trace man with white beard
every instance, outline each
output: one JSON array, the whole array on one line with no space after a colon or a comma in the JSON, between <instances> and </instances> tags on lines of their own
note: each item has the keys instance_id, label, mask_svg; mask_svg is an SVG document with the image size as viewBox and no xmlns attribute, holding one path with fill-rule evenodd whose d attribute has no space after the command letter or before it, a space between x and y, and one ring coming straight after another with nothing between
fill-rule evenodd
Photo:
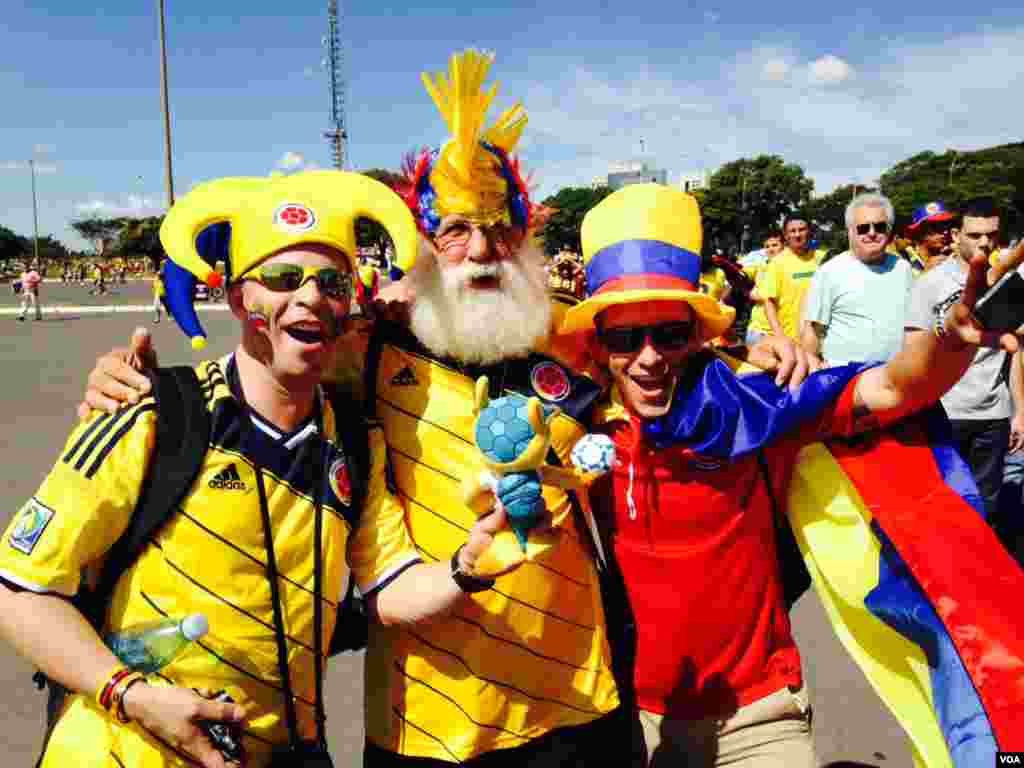
<instances>
[{"instance_id":1,"label":"man with white beard","mask_svg":"<svg viewBox=\"0 0 1024 768\"><path fill-rule=\"evenodd\" d=\"M584 432L601 388L544 353L553 321L540 251L529 238L539 223L512 153L527 119L516 104L484 130L484 117L495 91L481 88L494 57L470 51L452 57L447 78L423 79L454 136L440 151L426 151L407 160L404 196L423 234L420 258L404 279L383 289L380 299L391 309L374 324L363 374L363 399L370 416L382 421L389 450L393 491L405 504L409 529L424 561L450 561L462 589L475 593L452 618L423 627L372 625L366 659L366 766L441 766L456 762L485 767L626 764L630 753L629 722L620 707L606 625L628 634L628 615L612 588L602 597L596 546L587 529L585 499L550 486L542 489L553 529L560 532L559 544L496 582L460 570L454 556L476 516L462 501L461 480L479 475L483 465L473 440L475 382L486 374L493 396L513 392L536 397L562 411L553 421L549 462L568 464L570 449ZM120 364L116 354L103 359L91 378L88 403L105 408L128 392L109 377L144 389L149 383ZM355 357L340 360L336 378L352 382ZM792 359L779 366L782 378L795 369ZM801 379L807 365L800 362L793 379Z\"/></svg>"}]
</instances>

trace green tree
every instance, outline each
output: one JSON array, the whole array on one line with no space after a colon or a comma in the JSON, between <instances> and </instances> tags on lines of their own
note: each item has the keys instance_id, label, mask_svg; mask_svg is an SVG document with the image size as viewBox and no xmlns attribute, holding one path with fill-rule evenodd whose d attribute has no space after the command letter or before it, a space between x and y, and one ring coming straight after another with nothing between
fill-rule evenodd
<instances>
[{"instance_id":1,"label":"green tree","mask_svg":"<svg viewBox=\"0 0 1024 768\"><path fill-rule=\"evenodd\" d=\"M26 247L30 247L30 243L24 238L18 235L6 227L0 226L0 260L5 262L8 260L22 257L26 252Z\"/></svg>"},{"instance_id":2,"label":"green tree","mask_svg":"<svg viewBox=\"0 0 1024 768\"><path fill-rule=\"evenodd\" d=\"M992 196L1005 211L1004 228L1008 233L1019 233L1024 225L1024 143L1014 143L968 152L949 150L941 154L930 151L921 152L893 166L880 179L882 191L893 201L899 225L907 224L915 209L930 201L941 200L955 210L968 199L982 195Z\"/></svg>"},{"instance_id":3,"label":"green tree","mask_svg":"<svg viewBox=\"0 0 1024 768\"><path fill-rule=\"evenodd\" d=\"M358 218L355 225L357 246L366 248L371 247L376 249L380 260L384 261L386 252L389 247L393 248L392 242L385 228L374 220L367 218ZM360 172L380 181L393 189L397 188L405 178L401 174L385 169L375 168Z\"/></svg>"},{"instance_id":4,"label":"green tree","mask_svg":"<svg viewBox=\"0 0 1024 768\"><path fill-rule=\"evenodd\" d=\"M546 254L553 255L564 249L581 254L580 229L583 218L588 211L612 192L609 188L604 186L596 188L582 187L569 187L561 189L554 195L544 200L543 205L553 210L541 233Z\"/></svg>"},{"instance_id":5,"label":"green tree","mask_svg":"<svg viewBox=\"0 0 1024 768\"><path fill-rule=\"evenodd\" d=\"M743 158L726 164L711 176L707 188L700 197L705 233L705 245L739 251L761 242L768 231L779 226L785 215L804 206L810 199L814 184L801 167L775 155L761 155L753 158Z\"/></svg>"},{"instance_id":6,"label":"green tree","mask_svg":"<svg viewBox=\"0 0 1024 768\"><path fill-rule=\"evenodd\" d=\"M97 255L104 256L112 256L113 250L107 250L107 243L116 242L128 219L120 218L111 218L107 219L96 217L87 217L70 223L71 227L84 239L93 243L96 247Z\"/></svg>"},{"instance_id":7,"label":"green tree","mask_svg":"<svg viewBox=\"0 0 1024 768\"><path fill-rule=\"evenodd\" d=\"M159 230L163 220L162 216L126 220L118 235L116 252L128 257L144 257L148 259L151 267L155 272L158 268L164 253L159 237Z\"/></svg>"}]
</instances>

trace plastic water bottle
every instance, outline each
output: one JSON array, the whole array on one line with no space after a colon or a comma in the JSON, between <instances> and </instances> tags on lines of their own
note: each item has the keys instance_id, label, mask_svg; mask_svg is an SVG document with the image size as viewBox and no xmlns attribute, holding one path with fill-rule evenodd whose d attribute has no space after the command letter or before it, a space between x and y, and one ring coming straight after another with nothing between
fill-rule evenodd
<instances>
[{"instance_id":1,"label":"plastic water bottle","mask_svg":"<svg viewBox=\"0 0 1024 768\"><path fill-rule=\"evenodd\" d=\"M204 614L189 614L182 619L171 618L134 625L120 632L108 634L104 641L120 661L133 670L148 674L155 673L183 652L189 644L203 637L209 631L208 620Z\"/></svg>"}]
</instances>

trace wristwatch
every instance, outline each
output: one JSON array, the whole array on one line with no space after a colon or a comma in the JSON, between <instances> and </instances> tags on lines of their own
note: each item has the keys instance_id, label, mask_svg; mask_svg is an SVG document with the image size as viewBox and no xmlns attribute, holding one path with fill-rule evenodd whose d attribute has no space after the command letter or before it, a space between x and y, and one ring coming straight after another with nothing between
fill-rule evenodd
<instances>
[{"instance_id":1,"label":"wristwatch","mask_svg":"<svg viewBox=\"0 0 1024 768\"><path fill-rule=\"evenodd\" d=\"M494 586L496 580L477 577L462 570L459 564L459 556L462 550L465 545L461 545L452 556L450 567L450 572L453 579L459 588L466 593L476 593L488 590Z\"/></svg>"}]
</instances>

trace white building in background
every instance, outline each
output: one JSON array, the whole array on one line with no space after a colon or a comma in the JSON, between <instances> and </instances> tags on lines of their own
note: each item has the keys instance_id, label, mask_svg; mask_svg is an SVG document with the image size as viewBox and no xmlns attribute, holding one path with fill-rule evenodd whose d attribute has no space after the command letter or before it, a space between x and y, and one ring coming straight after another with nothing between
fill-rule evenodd
<instances>
[{"instance_id":1,"label":"white building in background","mask_svg":"<svg viewBox=\"0 0 1024 768\"><path fill-rule=\"evenodd\" d=\"M614 191L631 184L644 183L650 183L667 184L667 170L656 168L644 161L630 161L612 164L606 177L595 177L592 182L592 187L607 186Z\"/></svg>"},{"instance_id":2,"label":"white building in background","mask_svg":"<svg viewBox=\"0 0 1024 768\"><path fill-rule=\"evenodd\" d=\"M688 193L708 188L710 174L706 171L702 171L697 173L685 173L681 175L677 183L678 188L682 191Z\"/></svg>"}]
</instances>

